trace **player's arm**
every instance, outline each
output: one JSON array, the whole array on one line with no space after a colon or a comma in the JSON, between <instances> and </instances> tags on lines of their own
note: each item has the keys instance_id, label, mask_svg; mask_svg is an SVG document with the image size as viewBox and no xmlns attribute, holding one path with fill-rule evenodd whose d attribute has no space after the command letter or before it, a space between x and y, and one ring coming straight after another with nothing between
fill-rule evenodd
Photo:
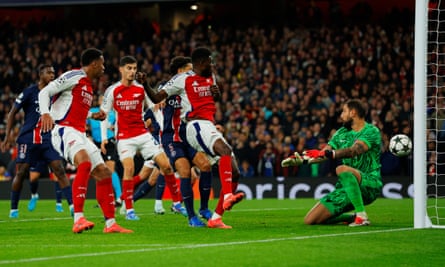
<instances>
[{"instance_id":1,"label":"player's arm","mask_svg":"<svg viewBox=\"0 0 445 267\"><path fill-rule=\"evenodd\" d=\"M310 158L316 159L320 158L321 160L322 158L329 159L336 159L351 158L362 154L368 151L369 147L368 146L364 141L360 140L356 140L353 145L347 148L338 149L334 150L330 147L328 146L326 147L322 150L310 150L304 151L304 155Z\"/></svg>"},{"instance_id":2,"label":"player's arm","mask_svg":"<svg viewBox=\"0 0 445 267\"><path fill-rule=\"evenodd\" d=\"M1 144L1 151L4 152L8 149L8 145L9 145L11 129L13 124L15 120L15 115L21 108L22 107L19 108L15 105L13 105L7 116L6 129L5 135L4 139ZM22 94L23 96L23 92L19 97L19 99Z\"/></svg>"},{"instance_id":3,"label":"player's arm","mask_svg":"<svg viewBox=\"0 0 445 267\"><path fill-rule=\"evenodd\" d=\"M334 158L339 159L346 158L350 158L363 154L369 150L369 148L367 144L361 140L358 140L354 142L354 144L350 147L342 149L333 150L333 154Z\"/></svg>"},{"instance_id":4,"label":"player's arm","mask_svg":"<svg viewBox=\"0 0 445 267\"><path fill-rule=\"evenodd\" d=\"M49 110L51 101L51 97L63 91L70 86L70 82L63 77L52 81L42 89L40 91L38 96L39 102L39 108L41 116L41 123L43 132L48 132L53 128L54 122Z\"/></svg>"},{"instance_id":5,"label":"player's arm","mask_svg":"<svg viewBox=\"0 0 445 267\"><path fill-rule=\"evenodd\" d=\"M167 98L168 96L165 90L160 90L157 92L154 91L151 87L147 85L146 80L146 74L143 72L137 72L136 75L136 79L144 88L147 94L151 101L152 101L156 104Z\"/></svg>"},{"instance_id":6,"label":"player's arm","mask_svg":"<svg viewBox=\"0 0 445 267\"><path fill-rule=\"evenodd\" d=\"M212 94L214 101L218 101L220 99L221 95L220 90L217 84L213 84L212 86L211 84L210 90Z\"/></svg>"}]
</instances>

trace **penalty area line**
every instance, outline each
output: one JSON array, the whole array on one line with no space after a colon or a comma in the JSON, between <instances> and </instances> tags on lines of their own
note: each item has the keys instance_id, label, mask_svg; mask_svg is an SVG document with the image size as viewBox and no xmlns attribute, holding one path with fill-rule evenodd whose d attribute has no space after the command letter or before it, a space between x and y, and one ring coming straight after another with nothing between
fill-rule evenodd
<instances>
[{"instance_id":1,"label":"penalty area line","mask_svg":"<svg viewBox=\"0 0 445 267\"><path fill-rule=\"evenodd\" d=\"M380 230L372 231L354 232L331 234L308 236L300 236L281 238L277 238L257 240L250 240L230 242L199 244L188 244L173 246L167 246L151 248L146 248L126 250L110 251L105 252L85 253L47 257L41 257L13 260L0 260L0 265L14 264L34 262L41 262L64 259L78 258L93 257L111 255L115 255L131 253L135 253L159 251L163 251L183 249L188 249L208 247L218 247L262 243L266 243L286 241L302 240L311 239L358 235L363 235L380 233L384 233L405 231L414 230L414 228L398 228L396 229Z\"/></svg>"}]
</instances>

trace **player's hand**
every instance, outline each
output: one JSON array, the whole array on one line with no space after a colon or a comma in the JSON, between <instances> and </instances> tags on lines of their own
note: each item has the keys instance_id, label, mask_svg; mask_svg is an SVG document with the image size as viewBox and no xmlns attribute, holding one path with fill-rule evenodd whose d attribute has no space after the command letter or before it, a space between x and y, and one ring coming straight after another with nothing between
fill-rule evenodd
<instances>
[{"instance_id":1,"label":"player's hand","mask_svg":"<svg viewBox=\"0 0 445 267\"><path fill-rule=\"evenodd\" d=\"M147 74L144 72L139 71L139 72L136 73L135 78L137 82L141 84L145 84L147 78Z\"/></svg>"},{"instance_id":2,"label":"player's hand","mask_svg":"<svg viewBox=\"0 0 445 267\"><path fill-rule=\"evenodd\" d=\"M46 113L41 115L41 124L42 132L47 132L51 131L54 126L54 122L52 118L49 113Z\"/></svg>"},{"instance_id":3,"label":"player's hand","mask_svg":"<svg viewBox=\"0 0 445 267\"><path fill-rule=\"evenodd\" d=\"M107 114L102 110L99 111L94 113L93 112L91 116L92 118L93 119L98 120L102 120L101 121L105 119L106 119Z\"/></svg>"},{"instance_id":4,"label":"player's hand","mask_svg":"<svg viewBox=\"0 0 445 267\"><path fill-rule=\"evenodd\" d=\"M298 154L300 153L296 152L291 156L285 159L281 162L281 166L284 167L289 167L302 165L304 161L303 162L303 158Z\"/></svg>"},{"instance_id":5,"label":"player's hand","mask_svg":"<svg viewBox=\"0 0 445 267\"><path fill-rule=\"evenodd\" d=\"M212 85L210 88L210 90L214 99L217 100L219 99L221 95L220 90L218 86L219 85L214 84L216 85Z\"/></svg>"},{"instance_id":6,"label":"player's hand","mask_svg":"<svg viewBox=\"0 0 445 267\"><path fill-rule=\"evenodd\" d=\"M101 150L102 154L103 154L105 155L107 151L106 150L106 145L108 142L108 140L103 140L101 143Z\"/></svg>"},{"instance_id":7,"label":"player's hand","mask_svg":"<svg viewBox=\"0 0 445 267\"><path fill-rule=\"evenodd\" d=\"M0 148L3 153L6 151L9 146L9 142L7 138L5 136L5 140L2 142L1 142L0 146L1 146Z\"/></svg>"},{"instance_id":8,"label":"player's hand","mask_svg":"<svg viewBox=\"0 0 445 267\"><path fill-rule=\"evenodd\" d=\"M311 158L321 158L325 157L325 151L323 151L314 149L312 150L307 150L303 152L303 156L305 156Z\"/></svg>"}]
</instances>

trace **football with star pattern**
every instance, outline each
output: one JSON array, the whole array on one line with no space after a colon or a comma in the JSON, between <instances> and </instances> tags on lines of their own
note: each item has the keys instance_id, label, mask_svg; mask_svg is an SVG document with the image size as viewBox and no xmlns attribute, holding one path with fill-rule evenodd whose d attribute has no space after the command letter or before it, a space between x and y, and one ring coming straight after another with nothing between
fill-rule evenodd
<instances>
[{"instance_id":1,"label":"football with star pattern","mask_svg":"<svg viewBox=\"0 0 445 267\"><path fill-rule=\"evenodd\" d=\"M412 143L411 138L404 134L398 134L393 136L390 140L389 145L389 151L393 154L399 157L401 157L409 155L412 151Z\"/></svg>"}]
</instances>

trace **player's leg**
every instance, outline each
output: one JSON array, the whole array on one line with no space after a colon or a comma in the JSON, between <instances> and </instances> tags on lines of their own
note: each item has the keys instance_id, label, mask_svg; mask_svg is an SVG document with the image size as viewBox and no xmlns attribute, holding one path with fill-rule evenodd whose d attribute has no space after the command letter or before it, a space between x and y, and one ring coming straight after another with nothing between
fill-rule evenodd
<instances>
[{"instance_id":1,"label":"player's leg","mask_svg":"<svg viewBox=\"0 0 445 267\"><path fill-rule=\"evenodd\" d=\"M135 138L120 140L117 145L118 153L123 168L122 187L122 194L121 198L123 202L121 209L121 214L125 212L126 220L139 220L140 218L136 215L133 204L134 184L133 179L135 168L134 157L138 148L138 144L145 141Z\"/></svg>"},{"instance_id":2,"label":"player's leg","mask_svg":"<svg viewBox=\"0 0 445 267\"><path fill-rule=\"evenodd\" d=\"M39 201L38 188L39 182L38 180L40 176L40 172L35 170L34 171L32 167L30 168L29 177L29 183L31 195L31 198L28 204L28 210L30 211L34 211L37 205L38 199Z\"/></svg>"},{"instance_id":3,"label":"player's leg","mask_svg":"<svg viewBox=\"0 0 445 267\"><path fill-rule=\"evenodd\" d=\"M155 169L153 165L153 168L148 167L146 163L144 161L144 164L138 175L142 180L142 181L136 189L133 195L133 201L135 202L140 199L147 195L153 188L156 183L154 180L154 183L152 178L150 182L150 178Z\"/></svg>"},{"instance_id":4,"label":"player's leg","mask_svg":"<svg viewBox=\"0 0 445 267\"><path fill-rule=\"evenodd\" d=\"M231 148L223 138L218 138L213 145L213 149L216 154L220 156L219 165L219 173L222 186L222 191L224 195L223 210L229 210L237 203L241 201L244 197L244 193L240 192L238 193L234 193L238 185L239 174L239 170L236 162L233 155Z\"/></svg>"},{"instance_id":5,"label":"player's leg","mask_svg":"<svg viewBox=\"0 0 445 267\"><path fill-rule=\"evenodd\" d=\"M355 169L345 165L341 165L336 168L336 172L338 176L339 182L342 184L345 191L354 208L356 215L355 222L350 225L353 226L370 225L366 211L360 187L362 177L360 172Z\"/></svg>"},{"instance_id":6,"label":"player's leg","mask_svg":"<svg viewBox=\"0 0 445 267\"><path fill-rule=\"evenodd\" d=\"M203 152L197 152L193 158L193 163L199 170L199 180L200 202L200 206L199 213L201 217L207 220L211 219L212 213L208 207L208 204L210 196L212 184L212 168L210 162L207 157ZM192 172L195 170L192 167Z\"/></svg>"},{"instance_id":7,"label":"player's leg","mask_svg":"<svg viewBox=\"0 0 445 267\"><path fill-rule=\"evenodd\" d=\"M120 198L122 193L121 182L119 177L116 171L115 170L115 161L113 160L106 160L105 163L112 173L112 184L115 195L115 201L120 203Z\"/></svg>"},{"instance_id":8,"label":"player's leg","mask_svg":"<svg viewBox=\"0 0 445 267\"><path fill-rule=\"evenodd\" d=\"M103 232L106 233L133 233L133 230L126 229L117 224L115 217L115 212L114 197L111 177L111 173L110 169L106 166L101 156L98 150L96 154L91 155L94 168L90 175L96 179L96 197L99 204L102 210L105 220L105 226Z\"/></svg>"},{"instance_id":9,"label":"player's leg","mask_svg":"<svg viewBox=\"0 0 445 267\"><path fill-rule=\"evenodd\" d=\"M194 197L191 179L191 173L190 171L191 167L189 162L187 158L183 156L175 160L175 167L180 178L180 188L184 205L185 205L187 213L190 226L195 227L204 227L205 225L197 216L195 212L194 205Z\"/></svg>"},{"instance_id":10,"label":"player's leg","mask_svg":"<svg viewBox=\"0 0 445 267\"><path fill-rule=\"evenodd\" d=\"M55 175L53 174L51 174L50 177L54 184L55 193L56 203L56 212L58 212L60 213L64 211L63 209L62 200L62 191Z\"/></svg>"},{"instance_id":11,"label":"player's leg","mask_svg":"<svg viewBox=\"0 0 445 267\"><path fill-rule=\"evenodd\" d=\"M18 218L19 214L18 206L20 198L21 191L23 186L23 182L29 175L29 170L30 166L29 164L25 162L21 162L17 161L16 164L16 173L13 179L11 187L10 211L9 216L11 218ZM20 144L19 147L20 149Z\"/></svg>"},{"instance_id":12,"label":"player's leg","mask_svg":"<svg viewBox=\"0 0 445 267\"><path fill-rule=\"evenodd\" d=\"M187 213L185 209L181 205L182 198L180 190L176 182L176 177L173 171L173 169L167 156L165 152L162 151L153 158L156 163L159 167L160 171L164 177L166 186L169 188L171 195L173 203L172 207L172 211L179 213L186 217L187 217Z\"/></svg>"},{"instance_id":13,"label":"player's leg","mask_svg":"<svg viewBox=\"0 0 445 267\"><path fill-rule=\"evenodd\" d=\"M156 180L156 188L155 201L154 212L157 214L164 214L165 212L165 210L163 206L163 202L162 200L165 189L165 179L163 174L159 172L159 173Z\"/></svg>"},{"instance_id":14,"label":"player's leg","mask_svg":"<svg viewBox=\"0 0 445 267\"><path fill-rule=\"evenodd\" d=\"M307 214L304 219L304 223L309 225L320 224L329 224L344 223L348 223L354 220L355 215L344 213L353 209L353 207L343 187L336 185L336 189L323 197L314 206Z\"/></svg>"},{"instance_id":15,"label":"player's leg","mask_svg":"<svg viewBox=\"0 0 445 267\"><path fill-rule=\"evenodd\" d=\"M68 204L70 210L71 216L74 216L74 209L72 193L73 192L72 188L71 183L66 174L65 169L64 161L56 154L54 156L53 152L48 151L48 155L49 154L53 155L47 157L52 159L49 164L49 166L52 172L56 179L55 183L56 182L62 194L65 198Z\"/></svg>"},{"instance_id":16,"label":"player's leg","mask_svg":"<svg viewBox=\"0 0 445 267\"><path fill-rule=\"evenodd\" d=\"M122 204L121 203L122 188L121 183L120 177L116 171L116 163L119 159L118 155L117 155L115 139L113 138L108 141L108 142L105 147L106 149L106 155L104 155L104 157L105 163L112 173L112 183L115 195L115 200L118 205Z\"/></svg>"}]
</instances>

